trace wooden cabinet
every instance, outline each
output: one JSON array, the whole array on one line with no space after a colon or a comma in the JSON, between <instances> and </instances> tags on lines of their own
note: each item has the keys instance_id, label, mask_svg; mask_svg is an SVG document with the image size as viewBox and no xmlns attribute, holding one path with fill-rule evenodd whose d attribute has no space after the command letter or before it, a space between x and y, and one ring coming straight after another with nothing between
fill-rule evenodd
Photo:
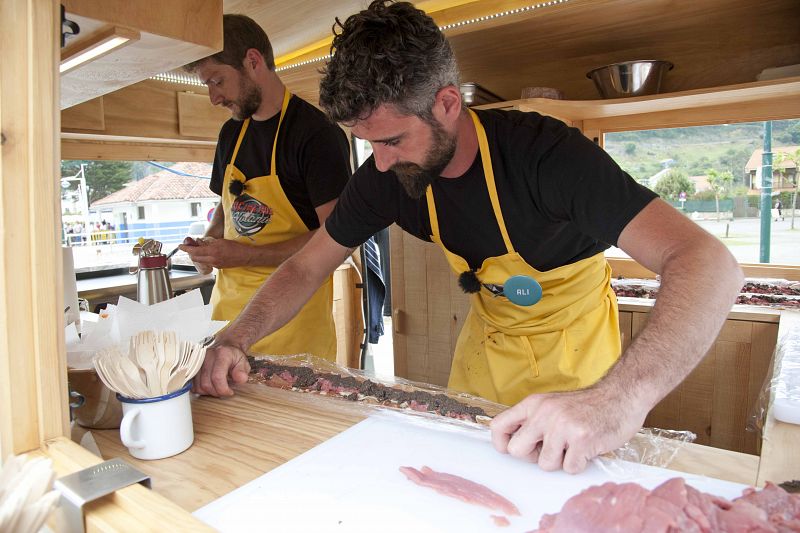
<instances>
[{"instance_id":1,"label":"wooden cabinet","mask_svg":"<svg viewBox=\"0 0 800 533\"><path fill-rule=\"evenodd\" d=\"M160 0L139 0L132 2L121 0L63 0L67 18L80 26L78 35L68 40L67 45L62 51L62 57L67 57L88 47L110 31L119 28L132 39L128 44L61 74L61 109L67 108L161 73L180 67L190 62L210 55L222 49L222 0L206 0L202 2L191 0L170 0L168 10Z\"/></svg>"},{"instance_id":2,"label":"wooden cabinet","mask_svg":"<svg viewBox=\"0 0 800 533\"><path fill-rule=\"evenodd\" d=\"M361 345L364 340L364 324L362 310L362 300L361 277L357 268L349 263L344 263L334 272L333 285L333 310L337 341L337 364L351 368L360 368Z\"/></svg>"},{"instance_id":3,"label":"wooden cabinet","mask_svg":"<svg viewBox=\"0 0 800 533\"><path fill-rule=\"evenodd\" d=\"M728 319L714 343L701 362L683 382L660 402L648 415L644 426L676 430L689 430L697 435L696 443L751 454L759 454L761 433L747 430L750 416L759 405L759 396L770 367L777 337L779 312L748 317L735 310ZM620 309L620 332L624 349L645 325L649 316L649 305L621 304L622 309L640 307L638 311Z\"/></svg>"}]
</instances>

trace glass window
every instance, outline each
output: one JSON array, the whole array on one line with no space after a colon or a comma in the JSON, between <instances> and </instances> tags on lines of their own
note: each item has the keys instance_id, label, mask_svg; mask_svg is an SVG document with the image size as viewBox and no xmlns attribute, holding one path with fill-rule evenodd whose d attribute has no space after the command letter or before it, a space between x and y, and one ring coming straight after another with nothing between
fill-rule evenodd
<instances>
[{"instance_id":1,"label":"glass window","mask_svg":"<svg viewBox=\"0 0 800 533\"><path fill-rule=\"evenodd\" d=\"M765 129L764 122L742 123L653 130L605 133L604 148L626 172L639 182L648 187L726 244L737 259L744 263L759 263L761 258L761 217L769 220L769 263L800 265L800 201L798 197L798 168L800 164L800 120L771 121L771 144L773 156L771 188L764 188L767 184L762 175L762 159ZM615 247L606 252L608 256L626 257L625 253ZM762 214L762 196L770 208Z\"/></svg>"},{"instance_id":2,"label":"glass window","mask_svg":"<svg viewBox=\"0 0 800 533\"><path fill-rule=\"evenodd\" d=\"M169 252L189 234L191 224L208 220L219 197L208 189L212 165L205 163L160 163L141 161L62 161L61 195L62 213L62 244L72 248L76 273L121 269L126 269L136 261L131 251L140 238L162 241L164 253ZM175 254L173 263L191 264L185 254Z\"/></svg>"}]
</instances>

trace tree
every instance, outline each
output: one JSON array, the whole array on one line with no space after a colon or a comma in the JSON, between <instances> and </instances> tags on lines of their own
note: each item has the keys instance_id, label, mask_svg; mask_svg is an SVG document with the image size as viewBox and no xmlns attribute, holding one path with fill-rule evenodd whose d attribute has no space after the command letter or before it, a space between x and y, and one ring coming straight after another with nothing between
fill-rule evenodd
<instances>
[{"instance_id":1,"label":"tree","mask_svg":"<svg viewBox=\"0 0 800 533\"><path fill-rule=\"evenodd\" d=\"M672 170L660 179L652 189L663 198L673 201L677 201L681 192L685 192L687 196L694 194L695 190L695 184L683 173L678 171Z\"/></svg>"},{"instance_id":2,"label":"tree","mask_svg":"<svg viewBox=\"0 0 800 533\"><path fill-rule=\"evenodd\" d=\"M743 182L744 176L744 169L752 152L752 148L748 146L740 146L740 147L728 149L725 154L719 157L717 167L729 172L735 177L735 180Z\"/></svg>"},{"instance_id":3,"label":"tree","mask_svg":"<svg viewBox=\"0 0 800 533\"><path fill-rule=\"evenodd\" d=\"M63 176L73 176L80 170L80 163L85 164L85 174L90 203L105 197L121 189L132 180L132 162L126 161L62 161L61 170Z\"/></svg>"},{"instance_id":4,"label":"tree","mask_svg":"<svg viewBox=\"0 0 800 533\"><path fill-rule=\"evenodd\" d=\"M636 144L631 142L627 143L626 144L624 150L627 155L632 155L635 153L636 149Z\"/></svg>"},{"instance_id":5,"label":"tree","mask_svg":"<svg viewBox=\"0 0 800 533\"><path fill-rule=\"evenodd\" d=\"M790 126L787 131L788 131L791 137L791 141L794 143L800 143L800 120Z\"/></svg>"},{"instance_id":6,"label":"tree","mask_svg":"<svg viewBox=\"0 0 800 533\"><path fill-rule=\"evenodd\" d=\"M719 200L722 195L729 191L733 182L733 174L729 171L724 171L720 172L714 169L709 169L707 172L707 178L715 197L717 221L721 220L720 219Z\"/></svg>"}]
</instances>

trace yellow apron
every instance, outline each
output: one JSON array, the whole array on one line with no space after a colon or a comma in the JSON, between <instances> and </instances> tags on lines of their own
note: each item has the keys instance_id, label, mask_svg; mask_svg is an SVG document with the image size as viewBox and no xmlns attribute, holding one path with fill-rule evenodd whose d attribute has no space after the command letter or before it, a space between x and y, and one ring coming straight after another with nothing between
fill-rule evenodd
<instances>
[{"instance_id":1,"label":"yellow apron","mask_svg":"<svg viewBox=\"0 0 800 533\"><path fill-rule=\"evenodd\" d=\"M285 91L272 151L270 174L247 179L235 165L236 157L250 120L245 120L224 176L222 198L225 216L224 237L249 246L267 245L285 241L309 231L284 193L276 169L276 155L278 136L291 94ZM309 353L334 361L336 356L336 339L332 311L333 287L331 275L296 316L279 330L261 339L251 347L250 353L279 354ZM219 269L211 299L213 306L212 317L217 320L232 320L236 318L254 294L277 267L251 266ZM245 184L243 193L237 197L228 190L233 179Z\"/></svg>"},{"instance_id":2,"label":"yellow apron","mask_svg":"<svg viewBox=\"0 0 800 533\"><path fill-rule=\"evenodd\" d=\"M541 300L532 306L518 306L502 295L496 296L485 288L471 295L471 308L457 342L448 387L466 392L508 405L513 405L532 393L574 390L589 386L601 378L619 357L621 350L616 298L610 285L610 269L602 253L546 272L540 272L531 266L515 251L508 235L499 203L485 130L474 112L470 112L477 131L486 184L492 205L507 251L505 255L485 259L476 274L482 284L504 285L511 275L527 275L538 281L543 291ZM433 193L429 186L427 196L432 232L431 239L442 248L450 265L457 275L470 269L466 260L448 250L441 241Z\"/></svg>"}]
</instances>

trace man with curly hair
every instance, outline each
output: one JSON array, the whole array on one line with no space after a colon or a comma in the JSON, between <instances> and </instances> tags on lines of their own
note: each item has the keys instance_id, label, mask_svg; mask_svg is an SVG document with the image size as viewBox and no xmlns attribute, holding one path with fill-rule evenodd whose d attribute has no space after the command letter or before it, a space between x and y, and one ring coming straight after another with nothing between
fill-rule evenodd
<instances>
[{"instance_id":1,"label":"man with curly hair","mask_svg":"<svg viewBox=\"0 0 800 533\"><path fill-rule=\"evenodd\" d=\"M211 377L227 394L230 363L240 360L251 338L282 325L323 277L370 235L395 222L410 234L440 245L464 290L471 293L471 309L459 337L448 386L513 406L492 421L492 439L497 450L537 463L545 470L582 471L591 458L620 446L640 428L649 410L688 375L715 339L742 284L742 273L724 245L637 183L579 131L549 117L514 111L466 109L462 101L454 52L432 19L409 3L378 0L340 25L321 84L320 104L332 119L350 127L353 135L371 142L374 154L355 173L325 227L267 283L210 355L219 362ZM610 286L610 269L602 252L615 244L641 264L662 275L661 291L646 327L621 355L616 298Z\"/></svg>"}]
</instances>

